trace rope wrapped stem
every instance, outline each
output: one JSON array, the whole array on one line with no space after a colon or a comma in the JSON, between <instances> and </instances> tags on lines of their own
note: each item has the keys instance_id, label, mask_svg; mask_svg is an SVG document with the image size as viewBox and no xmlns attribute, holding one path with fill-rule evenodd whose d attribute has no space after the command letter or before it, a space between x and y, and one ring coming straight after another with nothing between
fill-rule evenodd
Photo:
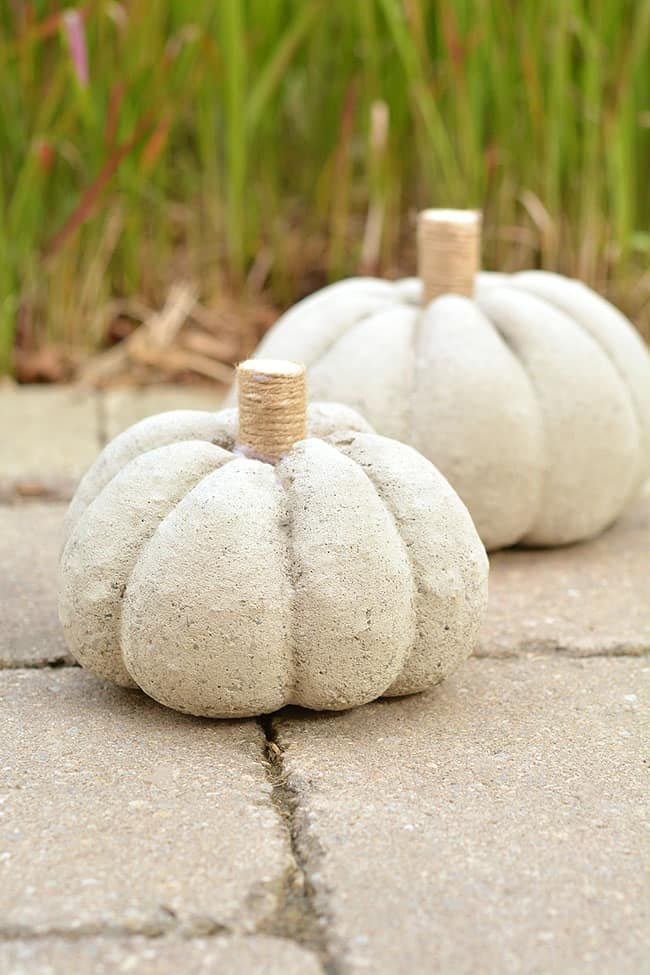
<instances>
[{"instance_id":1,"label":"rope wrapped stem","mask_svg":"<svg viewBox=\"0 0 650 975\"><path fill-rule=\"evenodd\" d=\"M470 210L427 209L419 213L417 233L418 274L423 283L423 303L427 304L436 297L443 294L452 294L472 296L474 289L474 280L480 266L481 232L481 212Z\"/></svg>"},{"instance_id":2,"label":"rope wrapped stem","mask_svg":"<svg viewBox=\"0 0 650 975\"><path fill-rule=\"evenodd\" d=\"M282 360L260 360L243 361L237 369L239 419L238 446L246 455L271 463L276 463L298 441L305 438L307 405L306 372L304 365Z\"/></svg>"}]
</instances>

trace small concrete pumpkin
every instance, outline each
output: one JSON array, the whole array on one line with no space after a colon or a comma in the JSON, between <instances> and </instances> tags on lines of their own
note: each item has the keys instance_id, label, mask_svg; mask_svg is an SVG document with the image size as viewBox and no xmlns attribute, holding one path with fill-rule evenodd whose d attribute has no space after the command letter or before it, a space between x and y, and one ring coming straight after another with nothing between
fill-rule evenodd
<instances>
[{"instance_id":1,"label":"small concrete pumpkin","mask_svg":"<svg viewBox=\"0 0 650 975\"><path fill-rule=\"evenodd\" d=\"M546 272L477 275L480 246L480 215L472 211L427 210L420 215L418 238L419 277L394 282L358 277L332 285L302 301L280 318L261 343L257 355L297 357L308 366L310 391L316 398L336 400L359 410L379 433L412 444L438 467L465 502L488 550L521 542L542 547L574 542L597 534L615 520L650 472L650 359L644 344L629 322L610 304L577 281Z\"/></svg>"},{"instance_id":2,"label":"small concrete pumpkin","mask_svg":"<svg viewBox=\"0 0 650 975\"><path fill-rule=\"evenodd\" d=\"M214 414L189 411L170 412L139 422L108 445L82 482L69 510L60 568L60 615L71 652L83 666L123 686L138 686L161 703L191 714L224 717L266 713L290 703L321 709L344 709L379 697L419 692L443 679L471 652L486 603L487 558L466 508L436 469L413 449L375 434L350 408L329 404L306 405L305 369L287 362L259 362L239 366L239 409Z\"/></svg>"}]
</instances>

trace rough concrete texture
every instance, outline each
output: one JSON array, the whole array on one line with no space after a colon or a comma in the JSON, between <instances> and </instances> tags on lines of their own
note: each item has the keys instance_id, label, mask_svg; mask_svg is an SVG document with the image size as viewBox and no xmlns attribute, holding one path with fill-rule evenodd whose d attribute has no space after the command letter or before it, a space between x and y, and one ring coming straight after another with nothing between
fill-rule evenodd
<instances>
[{"instance_id":1,"label":"rough concrete texture","mask_svg":"<svg viewBox=\"0 0 650 975\"><path fill-rule=\"evenodd\" d=\"M116 435L142 419L160 413L176 410L190 410L213 411L220 409L224 396L223 387L205 385L197 386L158 385L141 388L118 388L106 391L102 396L103 418L103 436L106 441L113 439Z\"/></svg>"},{"instance_id":2,"label":"rough concrete texture","mask_svg":"<svg viewBox=\"0 0 650 975\"><path fill-rule=\"evenodd\" d=\"M340 709L365 703L383 694L419 691L446 677L473 650L486 603L487 558L465 507L433 466L409 447L356 429L367 425L347 408L317 405L309 408L310 429L330 435L327 442L311 437L299 443L274 467L230 451L236 435L237 412L177 411L141 421L110 443L81 483L68 514L69 534L60 563L60 615L71 652L82 665L123 685L137 685L161 703L187 713L221 717L269 713L290 702L313 708Z\"/></svg>"},{"instance_id":3,"label":"rough concrete texture","mask_svg":"<svg viewBox=\"0 0 650 975\"><path fill-rule=\"evenodd\" d=\"M139 455L157 448L185 441L207 441L229 451L235 447L238 429L238 415L236 409L225 409L215 413L196 410L177 410L153 415L137 422L109 442L83 477L73 498L66 516L65 537L68 536L88 505L92 502L118 472ZM324 437L337 429L370 430L366 421L345 406L317 403L308 406L308 432L310 436Z\"/></svg>"},{"instance_id":4,"label":"rough concrete texture","mask_svg":"<svg viewBox=\"0 0 650 975\"><path fill-rule=\"evenodd\" d=\"M5 975L120 975L127 972L136 975L322 975L323 970L313 954L285 940L260 936L216 936L186 940L177 937L145 938L102 938L80 941L49 938L0 944L0 970Z\"/></svg>"},{"instance_id":5,"label":"rough concrete texture","mask_svg":"<svg viewBox=\"0 0 650 975\"><path fill-rule=\"evenodd\" d=\"M231 455L212 443L197 440L164 446L139 455L110 481L90 506L86 508L62 553L59 586L59 613L69 646L78 662L88 667L100 676L126 686L136 686L124 664L120 650L120 632L123 600L131 572L143 546L177 503L206 475L231 459Z\"/></svg>"},{"instance_id":6,"label":"rough concrete texture","mask_svg":"<svg viewBox=\"0 0 650 975\"><path fill-rule=\"evenodd\" d=\"M184 441L205 441L230 448L233 444L229 424L222 421L225 415L193 410L178 410L155 415L137 422L108 443L82 478L71 502L65 521L65 536L66 540L87 508L116 475L134 459L148 451Z\"/></svg>"},{"instance_id":7,"label":"rough concrete texture","mask_svg":"<svg viewBox=\"0 0 650 975\"><path fill-rule=\"evenodd\" d=\"M592 541L551 551L513 550L492 554L491 559L488 612L477 654L503 657L520 653L563 652L574 655L616 654L637 655L650 653L650 492L624 515L611 529Z\"/></svg>"},{"instance_id":8,"label":"rough concrete texture","mask_svg":"<svg viewBox=\"0 0 650 975\"><path fill-rule=\"evenodd\" d=\"M0 506L0 653L0 667L34 666L50 663L73 662L66 647L56 610L58 560L62 537L64 506L31 503L9 507Z\"/></svg>"},{"instance_id":9,"label":"rough concrete texture","mask_svg":"<svg viewBox=\"0 0 650 975\"><path fill-rule=\"evenodd\" d=\"M15 490L20 494L30 494L42 491L66 496L84 471L94 459L100 446L98 398L96 394L76 387L24 387L1 385L0 390L0 496L8 495Z\"/></svg>"},{"instance_id":10,"label":"rough concrete texture","mask_svg":"<svg viewBox=\"0 0 650 975\"><path fill-rule=\"evenodd\" d=\"M338 971L351 975L357 972L468 975L478 972L531 973L547 972L634 975L644 969L649 947L645 911L643 851L647 849L642 820L645 789L640 724L647 697L641 686L649 668L635 659L561 660L471 661L451 680L423 696L379 702L346 714L311 717L296 713L276 719L277 741L294 803L298 845L315 889L315 904L328 919L328 945Z\"/></svg>"},{"instance_id":11,"label":"rough concrete texture","mask_svg":"<svg viewBox=\"0 0 650 975\"><path fill-rule=\"evenodd\" d=\"M156 935L169 931L170 920L187 935L218 931L221 925L237 932L248 931L275 912L292 859L284 828L272 805L271 790L263 762L264 735L255 723L211 723L166 711L139 693L118 689L76 669L50 671L5 671L0 674L0 735L3 757L0 832L0 939L108 932Z\"/></svg>"},{"instance_id":12,"label":"rough concrete texture","mask_svg":"<svg viewBox=\"0 0 650 975\"><path fill-rule=\"evenodd\" d=\"M396 442L374 436L360 435L354 438L334 439L334 443L362 469L399 529L413 577L413 605L412 634L406 659L397 678L385 692L390 696L422 691L446 678L469 654L477 639L477 627L485 613L487 559L467 511L444 478L414 450Z\"/></svg>"},{"instance_id":13,"label":"rough concrete texture","mask_svg":"<svg viewBox=\"0 0 650 975\"><path fill-rule=\"evenodd\" d=\"M357 278L328 287L304 300L281 317L261 342L257 356L297 358L307 364L311 396L339 401L360 409L376 430L416 445L447 477L470 509L485 545L492 550L520 541L551 546L587 538L603 530L620 515L630 497L650 471L650 356L629 322L608 303L574 281L540 271L521 275L479 274L475 302L449 295L434 300L422 314L418 313L418 288L411 279L394 283Z\"/></svg>"}]
</instances>

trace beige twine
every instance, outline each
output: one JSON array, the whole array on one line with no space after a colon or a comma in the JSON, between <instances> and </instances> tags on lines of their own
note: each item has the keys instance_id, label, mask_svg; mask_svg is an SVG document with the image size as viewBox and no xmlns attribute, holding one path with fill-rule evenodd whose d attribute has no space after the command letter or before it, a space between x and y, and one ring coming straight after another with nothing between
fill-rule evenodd
<instances>
[{"instance_id":1,"label":"beige twine","mask_svg":"<svg viewBox=\"0 0 650 975\"><path fill-rule=\"evenodd\" d=\"M304 365L282 360L247 360L239 365L237 370L239 417L238 445L246 454L271 463L277 462L298 441L306 437L306 413L307 407L306 374Z\"/></svg>"},{"instance_id":2,"label":"beige twine","mask_svg":"<svg viewBox=\"0 0 650 975\"><path fill-rule=\"evenodd\" d=\"M431 210L422 211L419 215L417 233L418 263L418 275L423 283L423 303L427 304L441 294L473 295L475 278L480 266L481 226L481 212L465 210Z\"/></svg>"}]
</instances>

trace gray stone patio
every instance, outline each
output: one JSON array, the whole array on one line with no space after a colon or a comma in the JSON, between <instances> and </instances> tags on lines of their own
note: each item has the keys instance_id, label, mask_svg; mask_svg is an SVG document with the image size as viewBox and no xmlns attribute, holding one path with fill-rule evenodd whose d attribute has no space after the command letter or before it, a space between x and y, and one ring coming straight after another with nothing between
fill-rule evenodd
<instances>
[{"instance_id":1,"label":"gray stone patio","mask_svg":"<svg viewBox=\"0 0 650 975\"><path fill-rule=\"evenodd\" d=\"M647 842L643 821L650 637L650 498L641 499L616 527L592 543L550 552L505 552L492 557L490 613L476 657L446 684L423 696L382 702L335 716L289 710L263 720L212 722L168 712L139 693L112 688L78 669L67 655L56 616L56 564L65 498L104 439L144 414L173 407L219 408L208 391L168 390L96 394L65 390L0 387L0 742L0 971L10 973L243 973L349 975L360 973L636 973L648 959Z\"/></svg>"}]
</instances>

